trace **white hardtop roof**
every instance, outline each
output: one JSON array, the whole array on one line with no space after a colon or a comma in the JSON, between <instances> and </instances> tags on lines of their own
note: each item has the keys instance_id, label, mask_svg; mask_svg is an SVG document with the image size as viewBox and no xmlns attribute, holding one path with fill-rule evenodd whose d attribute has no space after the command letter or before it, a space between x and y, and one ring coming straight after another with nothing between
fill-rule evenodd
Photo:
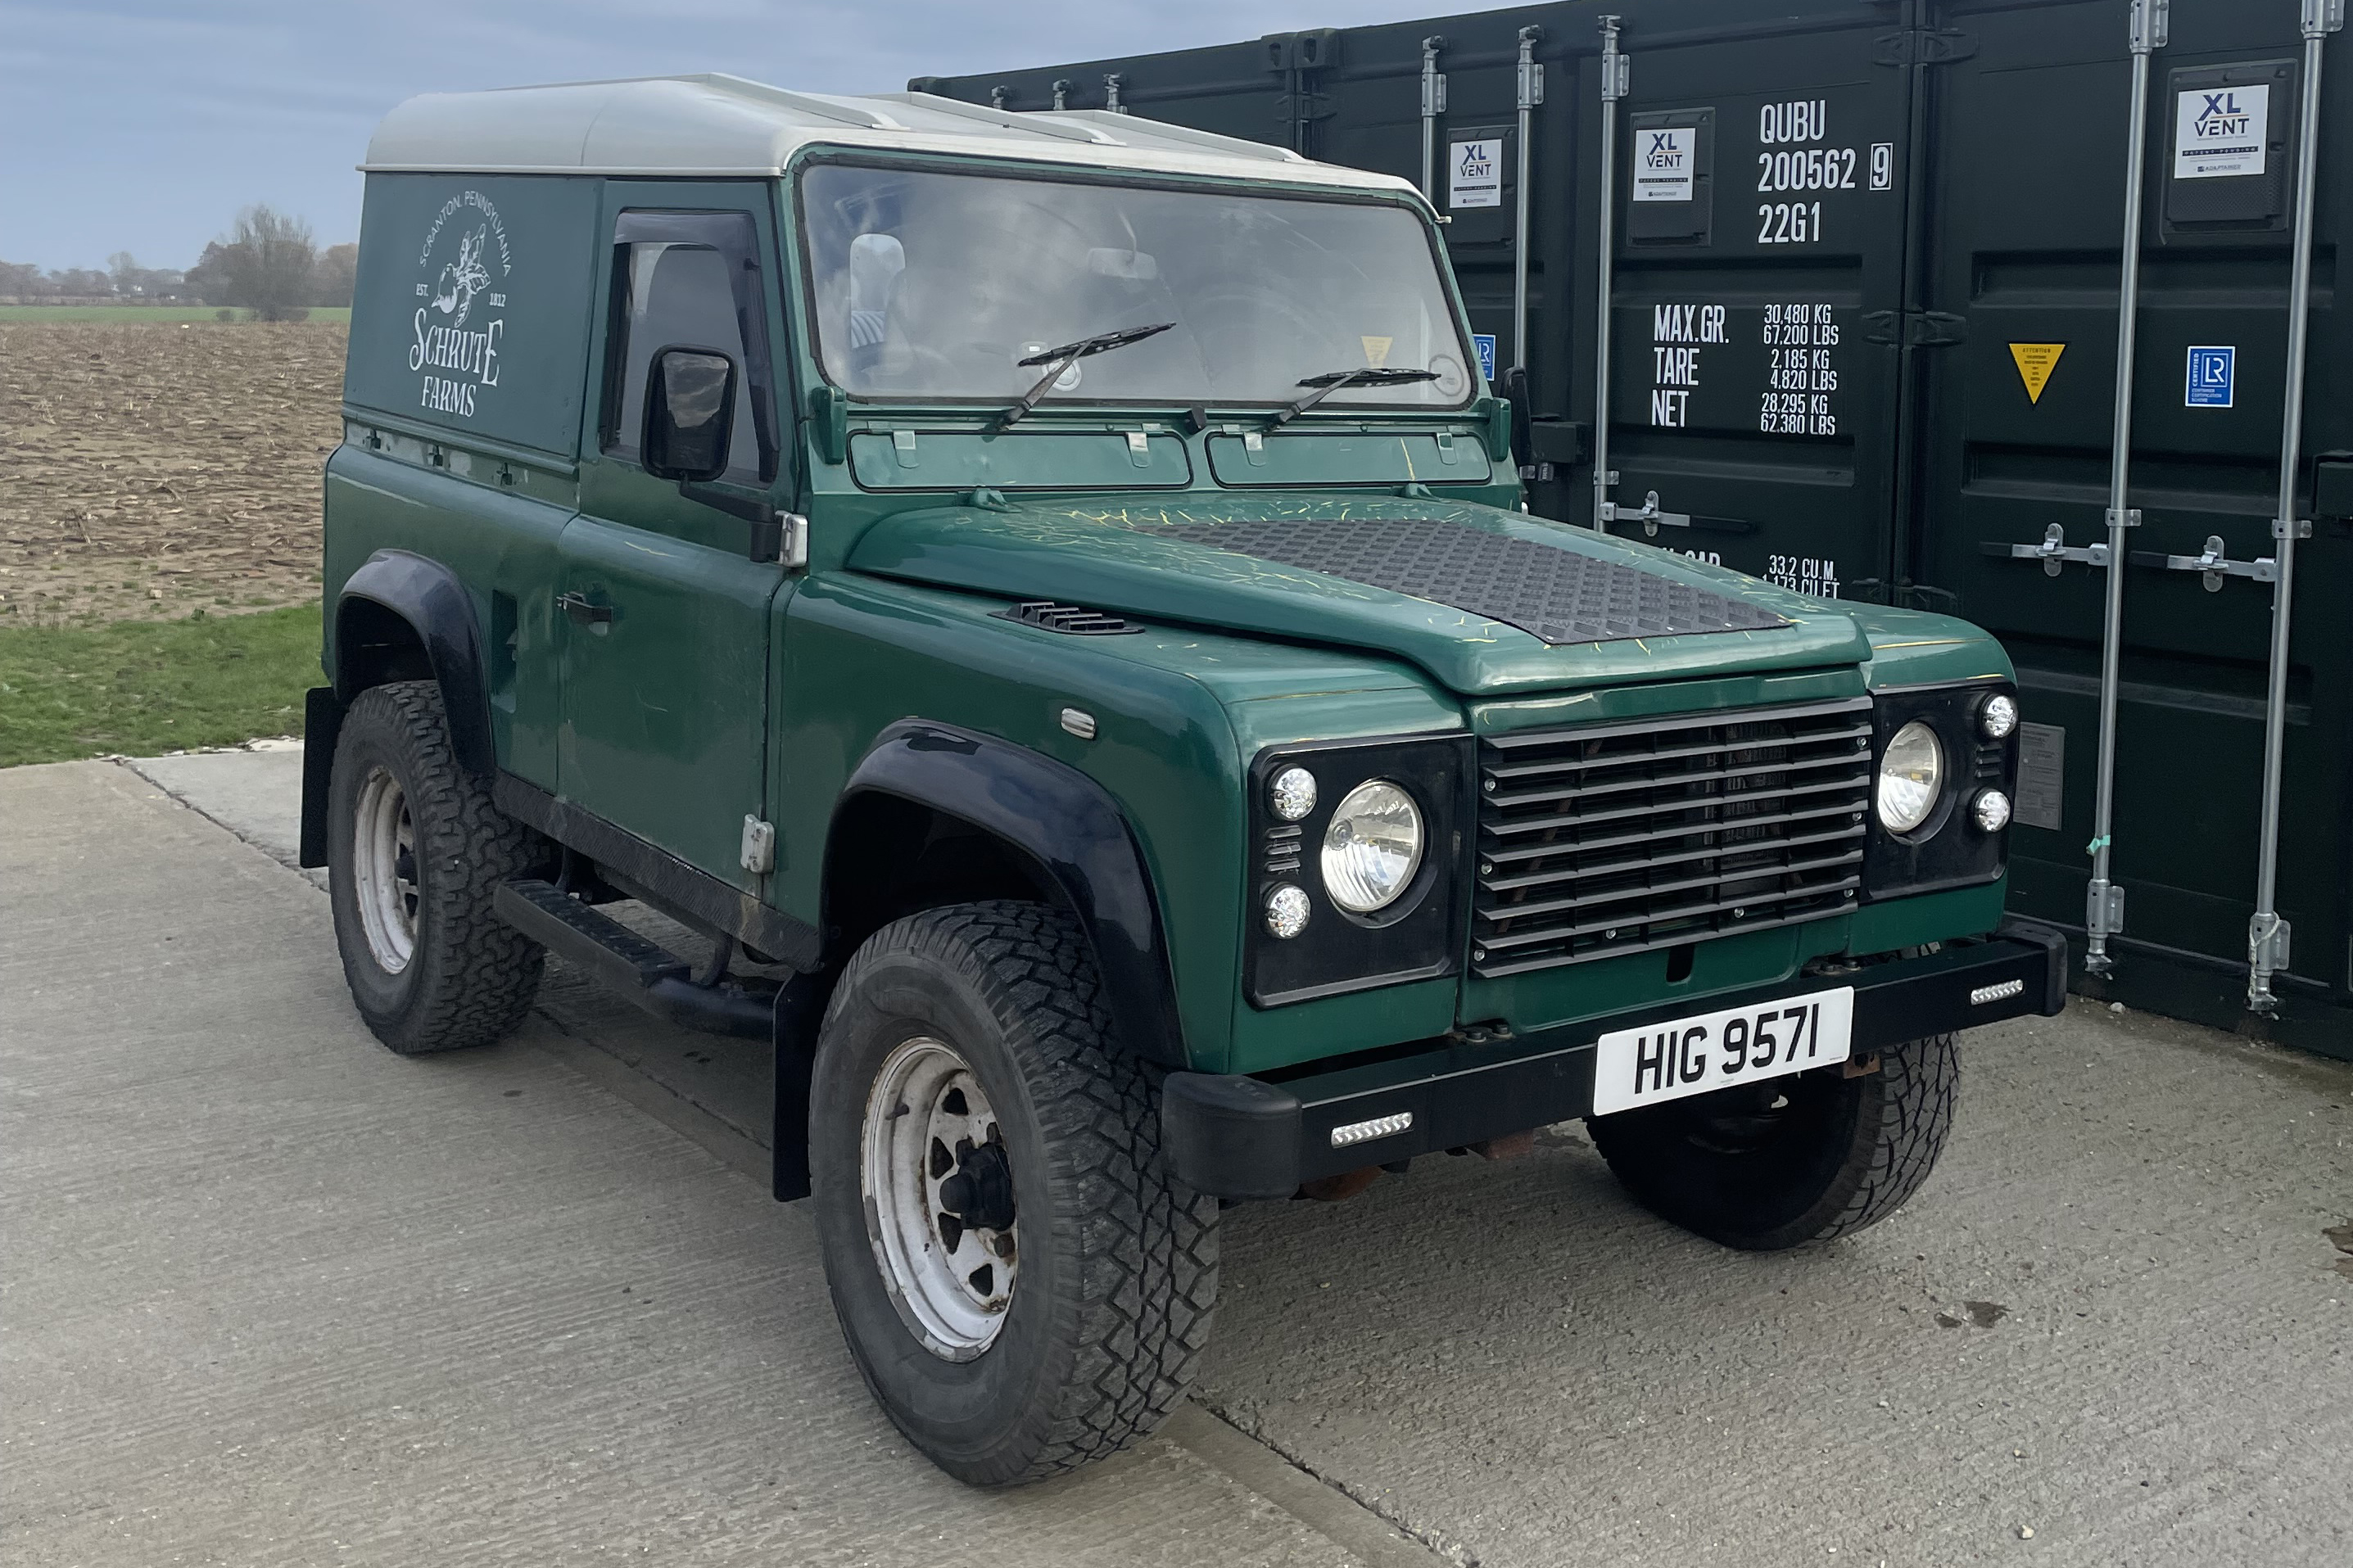
<instances>
[{"instance_id":1,"label":"white hardtop roof","mask_svg":"<svg viewBox=\"0 0 2353 1568\"><path fill-rule=\"evenodd\" d=\"M1309 161L1286 149L1104 110L1011 111L917 92L858 97L796 92L720 73L614 80L420 96L396 106L374 132L363 167L364 171L765 177L777 175L798 149L811 144L1008 157L1064 164L1406 192L1416 187L1392 176Z\"/></svg>"}]
</instances>

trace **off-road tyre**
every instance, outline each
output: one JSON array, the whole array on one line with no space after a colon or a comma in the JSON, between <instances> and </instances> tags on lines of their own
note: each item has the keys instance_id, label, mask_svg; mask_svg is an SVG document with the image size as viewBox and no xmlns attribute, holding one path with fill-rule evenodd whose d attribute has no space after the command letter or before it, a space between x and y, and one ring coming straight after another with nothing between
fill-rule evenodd
<instances>
[{"instance_id":1,"label":"off-road tyre","mask_svg":"<svg viewBox=\"0 0 2353 1568\"><path fill-rule=\"evenodd\" d=\"M823 1022L811 1085L810 1146L814 1207L833 1304L852 1355L874 1397L904 1435L942 1469L968 1484L997 1486L1039 1480L1107 1457L1151 1434L1181 1403L1208 1337L1218 1286L1218 1203L1176 1183L1159 1153L1158 1072L1117 1045L1089 947L1068 913L1029 902L952 905L905 918L873 934L844 967ZM887 1281L876 1206L865 1190L867 1100L887 1061L918 1037L944 1041L967 1063L1004 1134L1020 1263L992 1342L957 1360L926 1346Z\"/></svg>"},{"instance_id":2,"label":"off-road tyre","mask_svg":"<svg viewBox=\"0 0 2353 1568\"><path fill-rule=\"evenodd\" d=\"M1958 1086L1957 1036L1943 1033L1882 1050L1877 1070L1849 1079L1833 1068L1588 1121L1595 1146L1635 1198L1663 1218L1704 1237L1744 1250L1778 1250L1848 1235L1887 1218L1917 1192L1933 1169L1952 1123ZM1758 1101L1787 1100L1778 1110Z\"/></svg>"},{"instance_id":3,"label":"off-road tyre","mask_svg":"<svg viewBox=\"0 0 2353 1568\"><path fill-rule=\"evenodd\" d=\"M431 681L404 681L373 687L361 694L344 716L333 759L328 807L330 892L335 934L347 983L360 1016L383 1044L402 1055L418 1055L490 1044L513 1032L533 1005L544 968L544 950L495 917L491 900L498 883L538 868L548 853L545 840L496 809L486 785L460 765L452 747L439 690ZM388 773L405 801L413 832L415 882L413 950L403 966L390 971L372 949L361 911L353 860L360 796L377 769Z\"/></svg>"}]
</instances>

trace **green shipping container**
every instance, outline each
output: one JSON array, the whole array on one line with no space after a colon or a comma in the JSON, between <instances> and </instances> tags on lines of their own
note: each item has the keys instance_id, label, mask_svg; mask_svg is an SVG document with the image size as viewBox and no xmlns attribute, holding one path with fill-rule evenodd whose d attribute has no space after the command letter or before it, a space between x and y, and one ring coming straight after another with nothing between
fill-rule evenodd
<instances>
[{"instance_id":1,"label":"green shipping container","mask_svg":"<svg viewBox=\"0 0 2353 1568\"><path fill-rule=\"evenodd\" d=\"M2012 858L2011 906L2073 931L2081 990L2353 1058L2353 322L2335 296L2353 199L2353 63L2337 0L1622 0L1531 7L981 76L916 79L911 88L1022 110L1113 108L1416 179L1440 210L1493 378L1525 389L1524 462L1538 510L1567 522L1634 533L1812 594L1952 610L2001 635L2018 666L2028 722ZM2292 542L2275 539L2285 435L2294 425ZM2299 300L2307 334L2299 424L2287 395ZM2290 630L2275 658L2273 605L2292 555ZM2119 324L2129 295L2133 371L2119 410ZM2260 957L2274 1010L2250 1013L2251 960ZM2100 815L2103 736L2113 738L2113 808ZM2137 205L2137 279L2126 279L2127 192ZM2121 421L2125 522L2110 527ZM2313 188L2300 267L2298 188ZM1597 447L1615 483L1596 489Z\"/></svg>"}]
</instances>

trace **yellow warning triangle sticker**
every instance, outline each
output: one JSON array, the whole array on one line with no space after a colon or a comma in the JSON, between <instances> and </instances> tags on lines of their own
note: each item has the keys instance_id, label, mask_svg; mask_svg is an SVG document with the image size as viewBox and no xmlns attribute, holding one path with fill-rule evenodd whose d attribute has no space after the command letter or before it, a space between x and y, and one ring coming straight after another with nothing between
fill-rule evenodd
<instances>
[{"instance_id":1,"label":"yellow warning triangle sticker","mask_svg":"<svg viewBox=\"0 0 2353 1568\"><path fill-rule=\"evenodd\" d=\"M2031 403L2037 404L2066 345L2063 343L2029 343L2012 342L2009 346Z\"/></svg>"},{"instance_id":2,"label":"yellow warning triangle sticker","mask_svg":"<svg viewBox=\"0 0 2353 1568\"><path fill-rule=\"evenodd\" d=\"M1391 336L1361 335L1360 342L1368 368L1385 368L1395 340Z\"/></svg>"}]
</instances>

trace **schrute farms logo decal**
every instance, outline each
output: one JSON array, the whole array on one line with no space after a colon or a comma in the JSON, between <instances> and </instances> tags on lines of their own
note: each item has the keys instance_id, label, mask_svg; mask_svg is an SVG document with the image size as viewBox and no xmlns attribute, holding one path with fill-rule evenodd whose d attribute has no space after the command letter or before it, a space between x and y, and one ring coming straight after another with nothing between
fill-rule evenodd
<instances>
[{"instance_id":1,"label":"schrute farms logo decal","mask_svg":"<svg viewBox=\"0 0 2353 1568\"><path fill-rule=\"evenodd\" d=\"M506 230L495 205L480 192L470 189L448 200L438 212L417 257L421 279L415 286L417 297L425 301L415 311L409 368L421 374L420 407L438 413L470 418L475 414L477 390L499 384L499 355L508 297L502 287L513 265Z\"/></svg>"}]
</instances>

